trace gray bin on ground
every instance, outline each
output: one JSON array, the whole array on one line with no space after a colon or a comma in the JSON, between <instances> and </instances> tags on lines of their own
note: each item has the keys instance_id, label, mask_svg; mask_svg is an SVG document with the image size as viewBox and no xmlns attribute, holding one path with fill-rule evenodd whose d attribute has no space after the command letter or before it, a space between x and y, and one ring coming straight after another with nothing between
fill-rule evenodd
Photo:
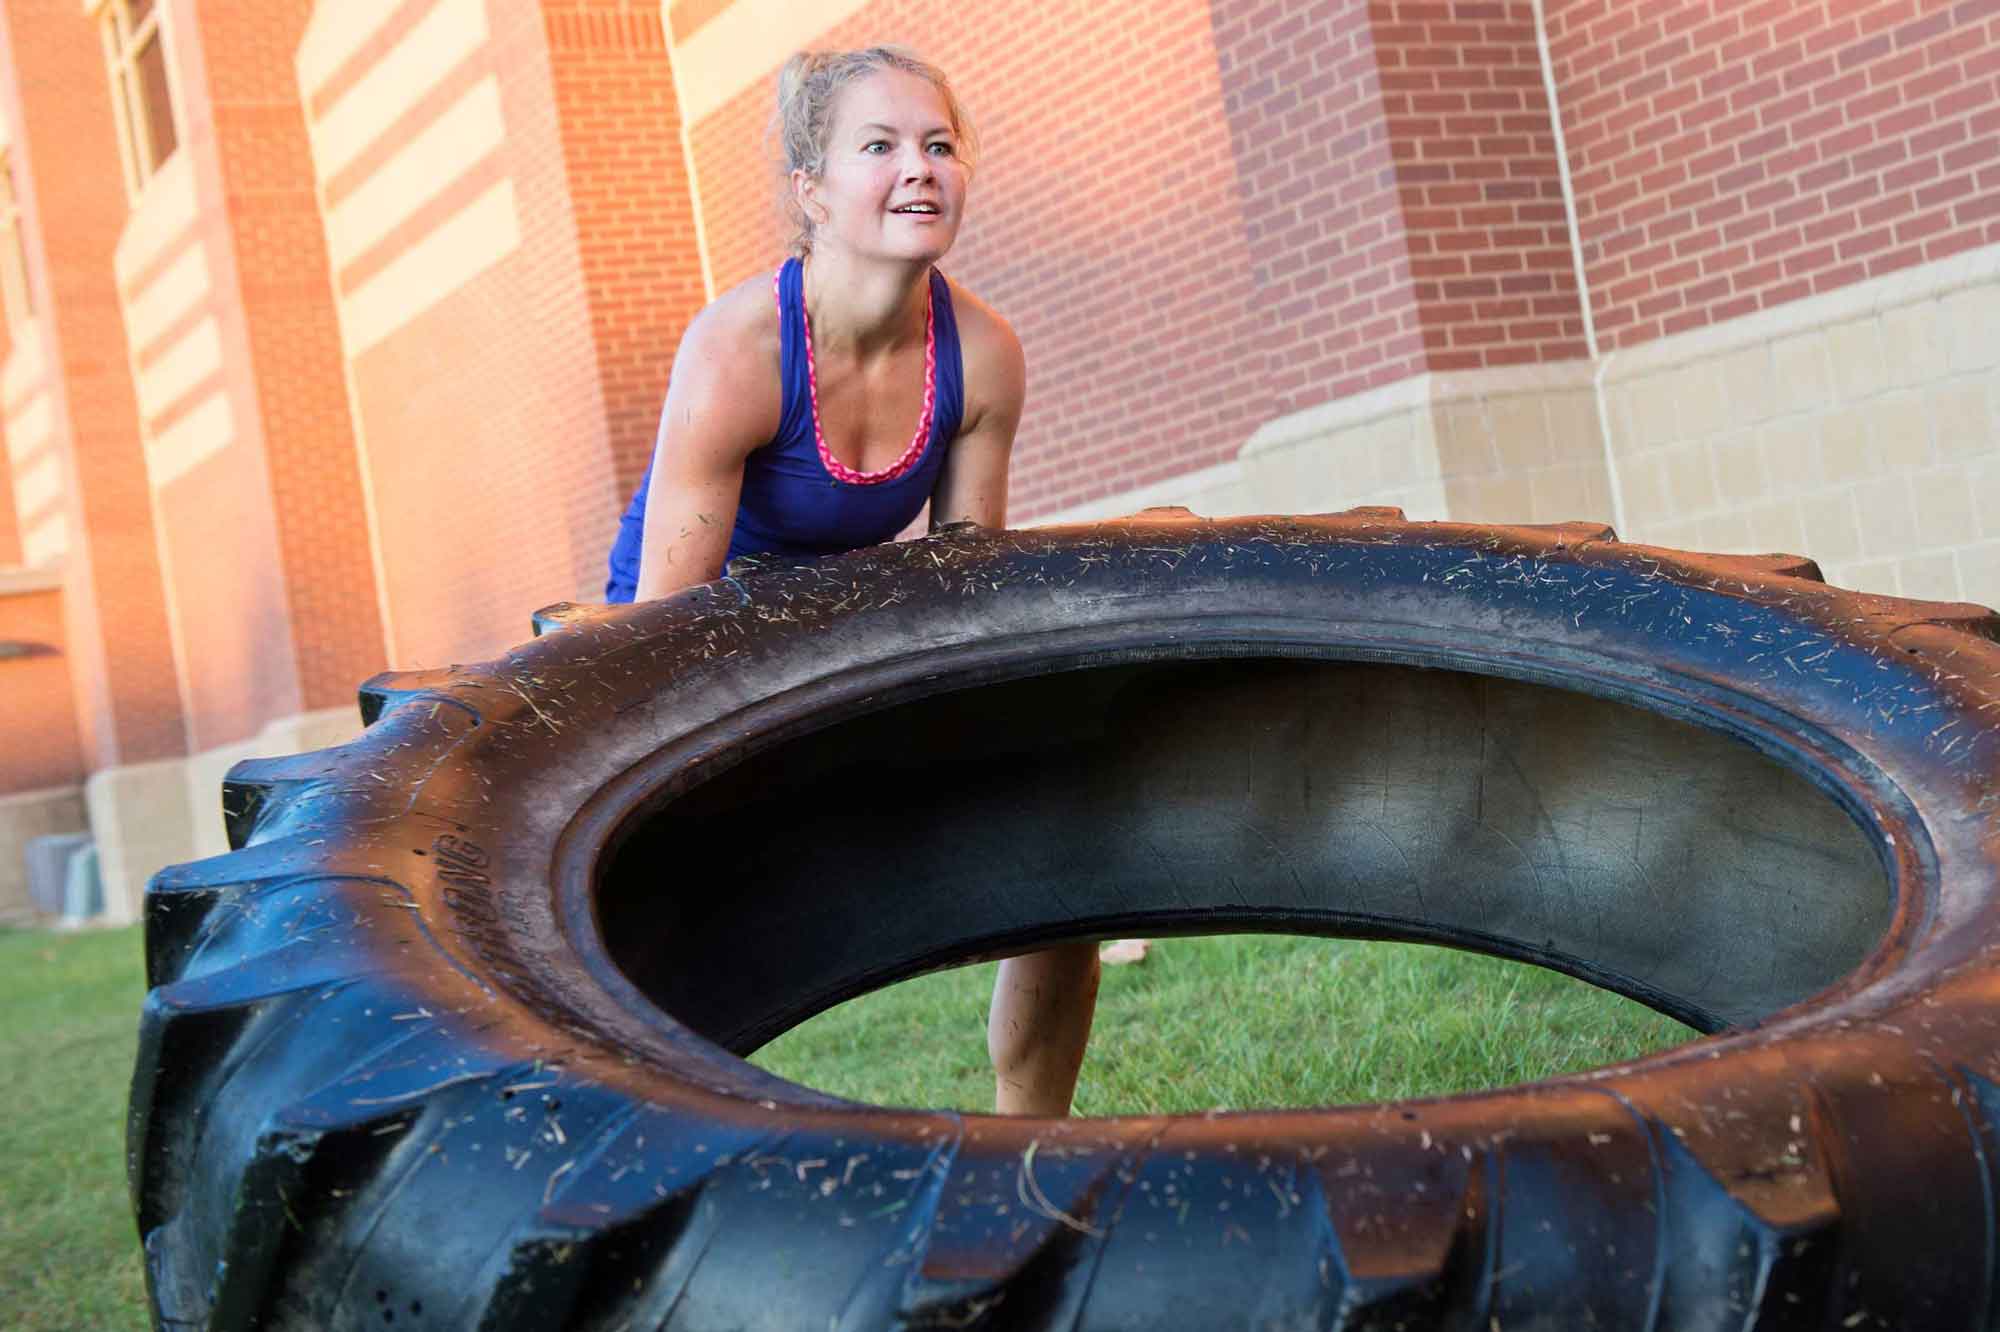
<instances>
[{"instance_id":1,"label":"gray bin on ground","mask_svg":"<svg viewBox=\"0 0 2000 1332\"><path fill-rule=\"evenodd\" d=\"M51 915L68 915L70 866L73 859L93 843L88 833L44 834L27 840L25 848L28 899L35 912Z\"/></svg>"},{"instance_id":2,"label":"gray bin on ground","mask_svg":"<svg viewBox=\"0 0 2000 1332\"><path fill-rule=\"evenodd\" d=\"M104 896L99 863L99 851L92 840L69 857L65 874L63 915L66 920L85 920L101 915L104 910Z\"/></svg>"}]
</instances>

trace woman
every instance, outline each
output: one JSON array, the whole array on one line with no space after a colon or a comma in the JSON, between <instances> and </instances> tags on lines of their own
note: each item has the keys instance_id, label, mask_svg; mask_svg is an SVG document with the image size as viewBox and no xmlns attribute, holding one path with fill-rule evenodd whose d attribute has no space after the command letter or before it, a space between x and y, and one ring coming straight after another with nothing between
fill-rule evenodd
<instances>
[{"instance_id":1,"label":"woman","mask_svg":"<svg viewBox=\"0 0 2000 1332\"><path fill-rule=\"evenodd\" d=\"M1025 365L1019 341L1003 318L933 268L956 239L971 171L971 130L942 73L900 47L795 55L781 71L778 103L794 254L773 277L757 276L727 291L691 322L676 356L652 464L625 517L612 555L607 600L659 597L718 577L727 559L742 554L825 555L891 540L929 504L931 529L957 520L1004 526L1009 457L1025 394ZM1001 963L987 1033L1000 1113L1068 1113L1099 984L1096 947L1080 942Z\"/></svg>"}]
</instances>

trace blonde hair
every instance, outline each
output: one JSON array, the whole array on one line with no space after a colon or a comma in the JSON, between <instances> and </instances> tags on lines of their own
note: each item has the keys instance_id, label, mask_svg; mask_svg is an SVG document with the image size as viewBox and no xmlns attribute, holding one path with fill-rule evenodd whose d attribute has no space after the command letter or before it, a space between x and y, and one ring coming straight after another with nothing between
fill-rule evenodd
<instances>
[{"instance_id":1,"label":"blonde hair","mask_svg":"<svg viewBox=\"0 0 2000 1332\"><path fill-rule=\"evenodd\" d=\"M946 105L959 156L970 166L976 155L976 137L970 120L942 71L903 46L883 44L851 51L797 52L783 65L779 76L773 130L777 140L783 209L792 228L791 251L802 255L810 249L814 224L798 203L790 184L792 173L801 171L814 178L822 172L838 94L851 84L880 71L892 69L926 79L935 87Z\"/></svg>"}]
</instances>

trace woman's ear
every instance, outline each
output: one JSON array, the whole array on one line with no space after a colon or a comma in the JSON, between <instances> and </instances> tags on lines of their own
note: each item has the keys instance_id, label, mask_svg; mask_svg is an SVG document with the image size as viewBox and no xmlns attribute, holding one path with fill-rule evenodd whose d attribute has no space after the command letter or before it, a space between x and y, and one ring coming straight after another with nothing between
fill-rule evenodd
<instances>
[{"instance_id":1,"label":"woman's ear","mask_svg":"<svg viewBox=\"0 0 2000 1332\"><path fill-rule=\"evenodd\" d=\"M815 226L823 225L827 219L826 210L815 200L816 179L803 169L795 169L791 174L790 181L793 197L798 208L807 221Z\"/></svg>"}]
</instances>

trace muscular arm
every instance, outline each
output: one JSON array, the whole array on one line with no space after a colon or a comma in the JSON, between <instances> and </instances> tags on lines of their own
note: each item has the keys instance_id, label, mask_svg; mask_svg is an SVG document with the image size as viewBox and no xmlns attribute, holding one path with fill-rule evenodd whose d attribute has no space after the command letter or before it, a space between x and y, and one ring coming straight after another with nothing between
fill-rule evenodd
<instances>
[{"instance_id":1,"label":"muscular arm","mask_svg":"<svg viewBox=\"0 0 2000 1332\"><path fill-rule=\"evenodd\" d=\"M715 578L722 570L739 501L745 458L775 432L780 407L774 354L767 348L758 323L759 308L740 298L738 289L704 311L688 329L676 356L657 438L644 521L636 600L654 599Z\"/></svg>"},{"instance_id":2,"label":"muscular arm","mask_svg":"<svg viewBox=\"0 0 2000 1332\"><path fill-rule=\"evenodd\" d=\"M967 383L971 394L967 423L955 440L932 498L930 524L933 531L948 523L969 520L991 528L1005 525L1011 450L1025 400L1025 360L1017 337L1003 319L979 302L954 294L962 310L961 331Z\"/></svg>"}]
</instances>

